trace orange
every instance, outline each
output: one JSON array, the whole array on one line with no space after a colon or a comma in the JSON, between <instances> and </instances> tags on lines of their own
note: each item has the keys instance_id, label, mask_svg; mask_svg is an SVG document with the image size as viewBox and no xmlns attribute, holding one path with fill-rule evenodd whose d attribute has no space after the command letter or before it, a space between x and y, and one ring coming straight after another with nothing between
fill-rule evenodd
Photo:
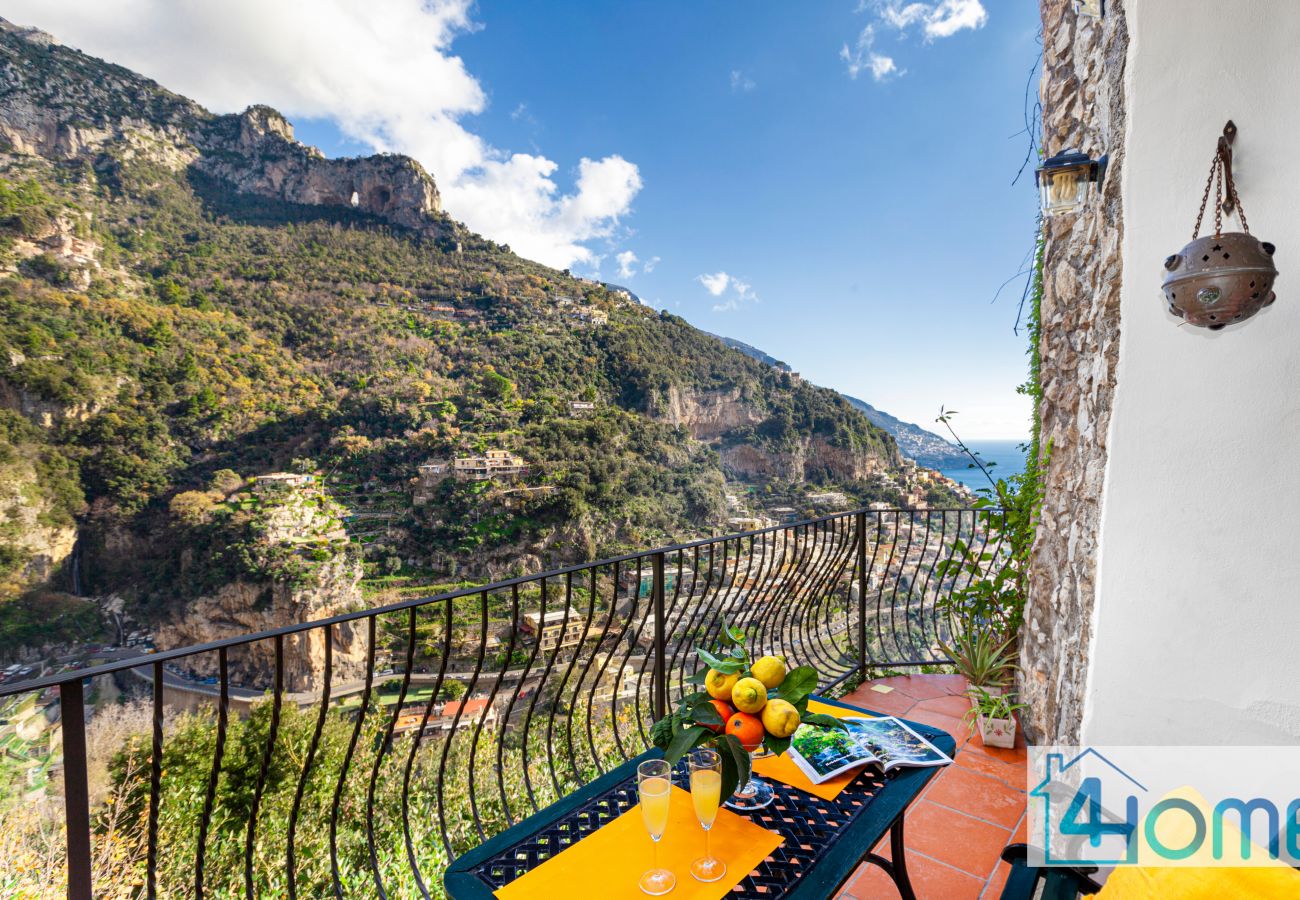
<instances>
[{"instance_id":1,"label":"orange","mask_svg":"<svg viewBox=\"0 0 1300 900\"><path fill-rule=\"evenodd\" d=\"M710 702L722 719L722 723L715 725L706 724L703 726L716 733L722 733L726 723L730 717L735 711L730 705L723 701L718 699L713 699Z\"/></svg>"},{"instance_id":2,"label":"orange","mask_svg":"<svg viewBox=\"0 0 1300 900\"><path fill-rule=\"evenodd\" d=\"M764 730L762 721L757 715L741 712L736 712L727 719L726 734L734 735L746 751L756 750L763 740Z\"/></svg>"}]
</instances>

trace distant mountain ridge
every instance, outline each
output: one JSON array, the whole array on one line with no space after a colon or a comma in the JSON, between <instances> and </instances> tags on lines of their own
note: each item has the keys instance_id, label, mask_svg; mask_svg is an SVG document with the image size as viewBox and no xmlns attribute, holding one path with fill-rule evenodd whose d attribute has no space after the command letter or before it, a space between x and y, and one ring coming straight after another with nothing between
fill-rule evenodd
<instances>
[{"instance_id":1,"label":"distant mountain ridge","mask_svg":"<svg viewBox=\"0 0 1300 900\"><path fill-rule=\"evenodd\" d=\"M851 405L861 411L873 423L894 437L902 453L924 467L940 469L965 463L968 459L956 446L939 436L917 425L903 421L892 415L878 409L866 402L848 395L841 394ZM759 361L785 372L792 372L791 366L764 351L736 339L718 335L713 335L725 344Z\"/></svg>"},{"instance_id":2,"label":"distant mountain ridge","mask_svg":"<svg viewBox=\"0 0 1300 900\"><path fill-rule=\"evenodd\" d=\"M930 468L941 469L964 464L970 460L956 446L939 436L917 425L903 421L855 397L841 394L851 405L863 412L866 417L894 437L901 451L920 465Z\"/></svg>"},{"instance_id":3,"label":"distant mountain ridge","mask_svg":"<svg viewBox=\"0 0 1300 900\"><path fill-rule=\"evenodd\" d=\"M792 366L753 346L733 338L706 332L721 341L727 346L746 354L752 358L785 372L793 372Z\"/></svg>"}]
</instances>

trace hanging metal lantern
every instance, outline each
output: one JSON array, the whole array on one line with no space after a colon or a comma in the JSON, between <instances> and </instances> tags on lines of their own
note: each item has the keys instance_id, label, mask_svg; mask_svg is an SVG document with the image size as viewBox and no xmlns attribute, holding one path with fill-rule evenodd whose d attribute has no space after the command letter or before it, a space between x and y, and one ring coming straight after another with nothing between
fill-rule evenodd
<instances>
[{"instance_id":1,"label":"hanging metal lantern","mask_svg":"<svg viewBox=\"0 0 1300 900\"><path fill-rule=\"evenodd\" d=\"M1191 242L1179 252L1166 259L1163 290L1170 312L1191 324L1217 330L1250 317L1276 300L1273 288L1278 273L1273 258L1275 246L1251 236L1232 173L1232 144L1237 127L1229 120L1218 143ZM1215 196L1215 234L1204 238L1198 237L1212 188ZM1241 222L1242 232L1222 233L1222 214L1235 212Z\"/></svg>"},{"instance_id":2,"label":"hanging metal lantern","mask_svg":"<svg viewBox=\"0 0 1300 900\"><path fill-rule=\"evenodd\" d=\"M1036 171L1036 178L1040 191L1041 210L1045 216L1052 216L1076 212L1085 206L1091 194L1093 184L1100 184L1103 179L1107 163L1106 155L1095 161L1077 150L1067 149L1046 159Z\"/></svg>"}]
</instances>

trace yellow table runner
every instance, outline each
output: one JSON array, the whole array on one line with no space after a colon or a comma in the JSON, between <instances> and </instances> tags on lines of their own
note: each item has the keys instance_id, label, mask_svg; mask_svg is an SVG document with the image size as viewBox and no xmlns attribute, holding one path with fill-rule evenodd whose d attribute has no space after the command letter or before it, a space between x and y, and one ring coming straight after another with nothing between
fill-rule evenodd
<instances>
[{"instance_id":1,"label":"yellow table runner","mask_svg":"<svg viewBox=\"0 0 1300 900\"><path fill-rule=\"evenodd\" d=\"M753 760L753 769L759 775L777 780L826 800L833 800L856 776L860 770L856 769L817 784L811 781L789 756L787 752L780 755L761 758ZM810 712L829 714L841 718L871 716L863 711L835 706L810 700L808 706Z\"/></svg>"},{"instance_id":2,"label":"yellow table runner","mask_svg":"<svg viewBox=\"0 0 1300 900\"><path fill-rule=\"evenodd\" d=\"M611 899L645 900L637 884L642 873L653 866L653 848L638 805L496 892L501 900L522 900L526 898L599 897ZM721 900L783 841L783 837L725 809L720 810L710 837L712 853L726 863L727 871L722 879L709 885L693 879L688 868L693 860L704 855L704 833L696 817L689 793L674 786L671 794L669 823L659 847L659 864L675 873L678 883L669 896L674 900Z\"/></svg>"}]
</instances>

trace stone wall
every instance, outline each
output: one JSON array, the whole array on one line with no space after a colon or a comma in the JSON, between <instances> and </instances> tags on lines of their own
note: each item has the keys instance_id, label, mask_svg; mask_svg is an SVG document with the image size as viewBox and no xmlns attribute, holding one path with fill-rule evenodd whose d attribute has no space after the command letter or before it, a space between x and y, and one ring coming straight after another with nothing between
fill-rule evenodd
<instances>
[{"instance_id":1,"label":"stone wall","mask_svg":"<svg viewBox=\"0 0 1300 900\"><path fill-rule=\"evenodd\" d=\"M1079 735L1086 685L1095 593L1098 536L1109 427L1119 347L1122 228L1121 179L1124 166L1125 70L1128 41L1124 0L1107 0L1104 19L1076 18L1070 0L1041 0L1044 48L1040 94L1043 108L1043 148L1048 155L1073 146L1095 157L1108 152L1110 161L1102 193L1081 214L1047 219L1041 321L1041 436L1051 455L1045 474L1045 502L1031 562L1030 587L1022 645L1022 695L1028 705L1024 725L1030 741L1072 742Z\"/></svg>"}]
</instances>

